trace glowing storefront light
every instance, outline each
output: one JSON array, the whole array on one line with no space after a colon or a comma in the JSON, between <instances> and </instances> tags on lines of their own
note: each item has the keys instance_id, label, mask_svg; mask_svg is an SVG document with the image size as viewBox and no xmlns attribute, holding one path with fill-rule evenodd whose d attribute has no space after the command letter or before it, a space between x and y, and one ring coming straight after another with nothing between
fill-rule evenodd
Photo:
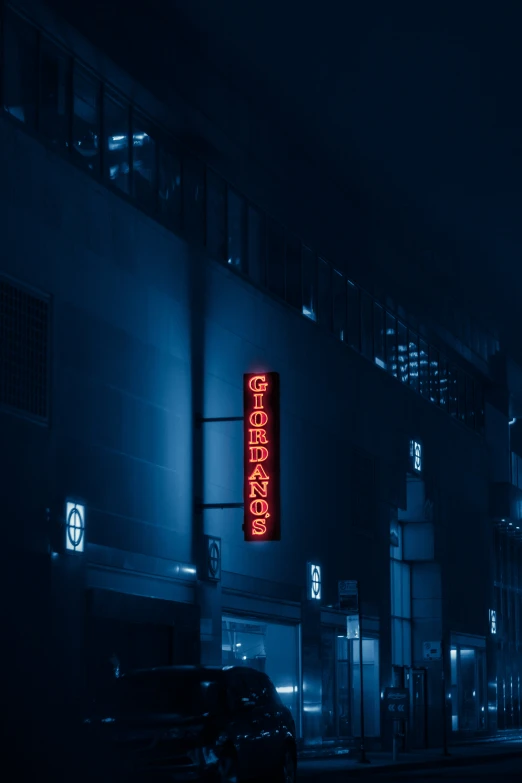
<instances>
[{"instance_id":1,"label":"glowing storefront light","mask_svg":"<svg viewBox=\"0 0 522 783\"><path fill-rule=\"evenodd\" d=\"M85 509L84 505L79 504L72 502L67 502L66 505L65 545L67 550L77 552L84 552L85 530Z\"/></svg>"},{"instance_id":2,"label":"glowing storefront light","mask_svg":"<svg viewBox=\"0 0 522 783\"><path fill-rule=\"evenodd\" d=\"M244 379L244 535L245 541L280 541L279 433L279 373L271 372L260 374L245 374Z\"/></svg>"}]
</instances>

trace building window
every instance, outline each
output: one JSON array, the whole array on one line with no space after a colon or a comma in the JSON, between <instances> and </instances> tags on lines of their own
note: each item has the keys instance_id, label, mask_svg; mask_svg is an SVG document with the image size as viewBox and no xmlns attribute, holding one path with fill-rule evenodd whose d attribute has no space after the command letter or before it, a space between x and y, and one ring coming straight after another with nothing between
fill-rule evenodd
<instances>
[{"instance_id":1,"label":"building window","mask_svg":"<svg viewBox=\"0 0 522 783\"><path fill-rule=\"evenodd\" d=\"M373 301L366 292L360 291L361 322L361 352L368 360L373 361L374 355L373 312Z\"/></svg>"},{"instance_id":2,"label":"building window","mask_svg":"<svg viewBox=\"0 0 522 783\"><path fill-rule=\"evenodd\" d=\"M3 26L4 30L3 41L4 46L3 57L3 92L4 110L17 120L32 128L36 126L38 86L38 36L37 31L18 16L6 10Z\"/></svg>"},{"instance_id":3,"label":"building window","mask_svg":"<svg viewBox=\"0 0 522 783\"><path fill-rule=\"evenodd\" d=\"M409 359L408 336L408 328L401 322L397 320L398 344L398 368L399 374L398 376L402 383L408 383L409 375Z\"/></svg>"},{"instance_id":4,"label":"building window","mask_svg":"<svg viewBox=\"0 0 522 783\"><path fill-rule=\"evenodd\" d=\"M228 230L228 253L227 258L228 264L237 269L242 271L246 271L246 205L242 196L229 189L228 194L227 220Z\"/></svg>"},{"instance_id":5,"label":"building window","mask_svg":"<svg viewBox=\"0 0 522 783\"><path fill-rule=\"evenodd\" d=\"M346 331L347 292L346 289L346 283L344 277L338 272L334 270L333 273L333 332L341 341L345 341Z\"/></svg>"},{"instance_id":6,"label":"building window","mask_svg":"<svg viewBox=\"0 0 522 783\"><path fill-rule=\"evenodd\" d=\"M399 666L411 666L411 607L410 566L406 563L393 559L391 559L391 592L392 626L392 664Z\"/></svg>"},{"instance_id":7,"label":"building window","mask_svg":"<svg viewBox=\"0 0 522 783\"><path fill-rule=\"evenodd\" d=\"M174 145L168 142L159 144L158 165L158 182L159 212L162 219L168 227L175 231L179 231L181 227L182 196L181 191L181 158Z\"/></svg>"},{"instance_id":8,"label":"building window","mask_svg":"<svg viewBox=\"0 0 522 783\"><path fill-rule=\"evenodd\" d=\"M409 368L409 384L415 391L419 392L419 338L417 334L410 330L408 330L408 346Z\"/></svg>"},{"instance_id":9,"label":"building window","mask_svg":"<svg viewBox=\"0 0 522 783\"><path fill-rule=\"evenodd\" d=\"M474 380L470 377L466 375L466 423L471 429L475 429L475 405L474 392L476 384Z\"/></svg>"},{"instance_id":10,"label":"building window","mask_svg":"<svg viewBox=\"0 0 522 783\"><path fill-rule=\"evenodd\" d=\"M318 323L330 330L332 329L333 304L332 289L332 270L329 264L324 259L320 258L318 260Z\"/></svg>"},{"instance_id":11,"label":"building window","mask_svg":"<svg viewBox=\"0 0 522 783\"><path fill-rule=\"evenodd\" d=\"M429 399L430 395L429 374L429 350L426 341L419 339L419 390L422 396Z\"/></svg>"},{"instance_id":12,"label":"building window","mask_svg":"<svg viewBox=\"0 0 522 783\"><path fill-rule=\"evenodd\" d=\"M458 418L458 397L457 374L457 370L454 365L447 365L447 378L448 400L448 408L450 415L454 418Z\"/></svg>"},{"instance_id":13,"label":"building window","mask_svg":"<svg viewBox=\"0 0 522 783\"><path fill-rule=\"evenodd\" d=\"M200 246L205 240L205 168L201 162L189 156L184 156L182 164L182 200L183 230L187 238Z\"/></svg>"},{"instance_id":14,"label":"building window","mask_svg":"<svg viewBox=\"0 0 522 783\"><path fill-rule=\"evenodd\" d=\"M73 75L73 108L71 153L77 163L94 174L99 174L100 162L100 148L99 144L100 132L100 104L101 86L99 81L92 77L79 66L75 64Z\"/></svg>"},{"instance_id":15,"label":"building window","mask_svg":"<svg viewBox=\"0 0 522 783\"><path fill-rule=\"evenodd\" d=\"M251 280L258 285L262 286L266 286L266 227L264 215L254 207L250 205L248 208L248 270Z\"/></svg>"},{"instance_id":16,"label":"building window","mask_svg":"<svg viewBox=\"0 0 522 783\"><path fill-rule=\"evenodd\" d=\"M226 258L227 250L226 216L227 208L227 186L223 179L216 174L212 170L207 170L207 183L206 194L207 198L206 217L207 221L206 236L206 244L210 256L219 261L224 262Z\"/></svg>"},{"instance_id":17,"label":"building window","mask_svg":"<svg viewBox=\"0 0 522 783\"><path fill-rule=\"evenodd\" d=\"M229 616L222 616L222 665L249 666L265 673L271 678L282 701L291 710L299 734L300 724L299 650L299 638L297 626Z\"/></svg>"},{"instance_id":18,"label":"building window","mask_svg":"<svg viewBox=\"0 0 522 783\"><path fill-rule=\"evenodd\" d=\"M105 141L104 148L105 152L104 165L105 170L104 174L107 182L129 195L130 153L129 139L130 135L130 113L128 105L116 101L106 95L104 102L104 131Z\"/></svg>"},{"instance_id":19,"label":"building window","mask_svg":"<svg viewBox=\"0 0 522 783\"><path fill-rule=\"evenodd\" d=\"M484 649L473 647L466 647L458 644L450 646L450 659L451 679L450 692L452 719L452 731L474 731L486 729L485 680L485 653Z\"/></svg>"},{"instance_id":20,"label":"building window","mask_svg":"<svg viewBox=\"0 0 522 783\"><path fill-rule=\"evenodd\" d=\"M440 400L439 377L439 355L438 351L430 346L429 349L429 397L431 402L439 406Z\"/></svg>"},{"instance_id":21,"label":"building window","mask_svg":"<svg viewBox=\"0 0 522 783\"><path fill-rule=\"evenodd\" d=\"M270 218L267 222L267 250L268 272L268 290L281 299L285 299L285 247L284 234L283 230L279 224Z\"/></svg>"},{"instance_id":22,"label":"building window","mask_svg":"<svg viewBox=\"0 0 522 783\"><path fill-rule=\"evenodd\" d=\"M374 302L374 322L373 326L374 340L374 362L381 368L386 369L386 352L385 317L383 308L376 302Z\"/></svg>"},{"instance_id":23,"label":"building window","mask_svg":"<svg viewBox=\"0 0 522 783\"><path fill-rule=\"evenodd\" d=\"M380 733L380 706L379 647L379 641L375 639L369 639L363 638L362 644L363 652L364 680L364 707L365 735L369 737L378 737ZM359 639L348 642L351 648L351 657L352 667L351 684L353 697L352 704L352 731L354 738L361 735L360 720L360 668Z\"/></svg>"},{"instance_id":24,"label":"building window","mask_svg":"<svg viewBox=\"0 0 522 783\"><path fill-rule=\"evenodd\" d=\"M134 115L132 121L132 192L133 196L141 207L150 212L156 212L157 202L157 143L154 130L150 127L148 122L138 115Z\"/></svg>"},{"instance_id":25,"label":"building window","mask_svg":"<svg viewBox=\"0 0 522 783\"><path fill-rule=\"evenodd\" d=\"M70 58L44 38L41 43L40 56L40 99L38 124L40 132L49 139L56 148L65 149L69 142L71 60Z\"/></svg>"},{"instance_id":26,"label":"building window","mask_svg":"<svg viewBox=\"0 0 522 783\"><path fill-rule=\"evenodd\" d=\"M397 377L398 373L397 350L397 322L395 316L388 312L385 313L385 342L386 362L387 370L392 376Z\"/></svg>"},{"instance_id":27,"label":"building window","mask_svg":"<svg viewBox=\"0 0 522 783\"><path fill-rule=\"evenodd\" d=\"M448 367L448 362L444 356L440 355L439 360L439 402L441 409L448 411L449 401Z\"/></svg>"},{"instance_id":28,"label":"building window","mask_svg":"<svg viewBox=\"0 0 522 783\"><path fill-rule=\"evenodd\" d=\"M289 305L302 312L303 301L302 294L303 287L302 280L302 271L301 242L296 236L286 236L286 300Z\"/></svg>"},{"instance_id":29,"label":"building window","mask_svg":"<svg viewBox=\"0 0 522 783\"><path fill-rule=\"evenodd\" d=\"M360 292L357 286L349 280L347 282L347 326L345 342L360 353L361 347L361 329Z\"/></svg>"},{"instance_id":30,"label":"building window","mask_svg":"<svg viewBox=\"0 0 522 783\"><path fill-rule=\"evenodd\" d=\"M4 279L0 281L0 404L14 410L31 416L43 421L47 420L49 413L48 395L49 391L49 300L32 294Z\"/></svg>"},{"instance_id":31,"label":"building window","mask_svg":"<svg viewBox=\"0 0 522 783\"><path fill-rule=\"evenodd\" d=\"M302 264L303 286L303 306L302 311L305 316L315 321L317 317L317 258L314 252L307 247L303 247L302 252L303 266Z\"/></svg>"},{"instance_id":32,"label":"building window","mask_svg":"<svg viewBox=\"0 0 522 783\"><path fill-rule=\"evenodd\" d=\"M322 692L322 736L326 739L356 737L360 731L360 716L359 641L353 641L346 638L346 629L323 628L321 634ZM379 736L380 730L379 713L380 709L379 672L379 641L371 639L363 639L365 730L366 736Z\"/></svg>"}]
</instances>

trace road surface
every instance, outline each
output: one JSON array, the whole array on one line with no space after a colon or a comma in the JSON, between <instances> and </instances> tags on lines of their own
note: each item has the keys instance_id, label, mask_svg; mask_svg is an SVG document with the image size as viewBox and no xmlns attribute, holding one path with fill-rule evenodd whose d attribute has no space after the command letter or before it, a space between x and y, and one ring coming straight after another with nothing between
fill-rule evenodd
<instances>
[{"instance_id":1,"label":"road surface","mask_svg":"<svg viewBox=\"0 0 522 783\"><path fill-rule=\"evenodd\" d=\"M492 758L487 763L441 767L431 769L427 768L404 771L395 771L391 769L373 769L363 776L358 769L352 780L366 780L378 783L457 783L463 781L473 783L522 783L522 755L515 758L498 761ZM316 763L313 769L303 769L297 780L303 783L348 783L350 779L350 771L341 769L333 762L325 761Z\"/></svg>"}]
</instances>

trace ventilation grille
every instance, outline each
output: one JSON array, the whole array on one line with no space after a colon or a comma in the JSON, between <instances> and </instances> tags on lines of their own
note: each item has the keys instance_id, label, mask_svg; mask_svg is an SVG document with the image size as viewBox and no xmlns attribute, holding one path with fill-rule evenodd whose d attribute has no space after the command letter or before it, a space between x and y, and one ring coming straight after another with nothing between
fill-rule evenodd
<instances>
[{"instance_id":1,"label":"ventilation grille","mask_svg":"<svg viewBox=\"0 0 522 783\"><path fill-rule=\"evenodd\" d=\"M4 279L0 281L0 405L29 415L43 421L47 421L49 412L48 389L49 346L48 341L49 313L49 302L45 299L34 295Z\"/></svg>"}]
</instances>

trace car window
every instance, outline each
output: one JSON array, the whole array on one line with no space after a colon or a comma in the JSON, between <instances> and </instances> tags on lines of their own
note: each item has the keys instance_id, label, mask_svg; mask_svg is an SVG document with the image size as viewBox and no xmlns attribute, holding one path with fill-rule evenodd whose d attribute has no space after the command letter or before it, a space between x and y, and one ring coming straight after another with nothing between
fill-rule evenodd
<instances>
[{"instance_id":1,"label":"car window","mask_svg":"<svg viewBox=\"0 0 522 783\"><path fill-rule=\"evenodd\" d=\"M226 671L227 697L228 709L235 710L241 705L241 700L248 697L248 690L241 670L236 667Z\"/></svg>"},{"instance_id":2,"label":"car window","mask_svg":"<svg viewBox=\"0 0 522 783\"><path fill-rule=\"evenodd\" d=\"M266 690L268 704L274 708L279 708L283 707L283 703L274 685L268 676L263 675L265 681L264 686Z\"/></svg>"},{"instance_id":3,"label":"car window","mask_svg":"<svg viewBox=\"0 0 522 783\"><path fill-rule=\"evenodd\" d=\"M245 668L243 672L247 689L247 696L250 701L259 706L264 706L267 702L267 696L265 684L262 675L254 669Z\"/></svg>"}]
</instances>

